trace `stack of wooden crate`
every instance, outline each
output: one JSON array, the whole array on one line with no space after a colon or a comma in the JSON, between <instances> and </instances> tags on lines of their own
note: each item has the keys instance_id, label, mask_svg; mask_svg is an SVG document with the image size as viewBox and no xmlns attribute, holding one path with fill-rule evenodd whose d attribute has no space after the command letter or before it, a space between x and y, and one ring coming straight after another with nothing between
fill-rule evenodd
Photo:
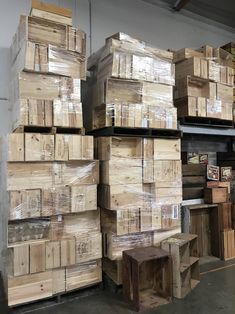
<instances>
[{"instance_id":1,"label":"stack of wooden crate","mask_svg":"<svg viewBox=\"0 0 235 314\"><path fill-rule=\"evenodd\" d=\"M187 48L182 49L174 53L174 61L176 64L176 84L174 93L175 105L177 107L178 117L183 118L187 117L210 118L214 118L224 120L233 120L232 115L233 91L234 78L233 77L233 66L231 54L220 48L214 48L209 46L205 46L198 50L195 50Z\"/></svg>"},{"instance_id":2,"label":"stack of wooden crate","mask_svg":"<svg viewBox=\"0 0 235 314\"><path fill-rule=\"evenodd\" d=\"M133 38L125 34L119 33L106 40L106 45L99 51L91 56L88 61L88 67L91 71L91 76L87 88L87 94L85 107L87 119L86 125L96 137L96 142L95 146L96 158L100 160L100 184L98 190L98 204L101 209L101 224L103 236L103 250L104 254L103 267L104 272L118 284L122 283L121 261L123 251L138 247L144 247L159 243L164 239L180 230L180 204L182 200L181 155L181 143L179 137L167 138L164 132L161 133L162 138L147 137L143 135L139 138L137 129L146 128L177 129L176 110L173 105L174 66L172 62L172 53L160 50ZM121 127L123 135L116 133L117 127ZM101 127L106 134L100 135Z\"/></svg>"},{"instance_id":3,"label":"stack of wooden crate","mask_svg":"<svg viewBox=\"0 0 235 314\"><path fill-rule=\"evenodd\" d=\"M235 44L234 42L230 42L232 43L229 43L221 47L223 49L227 51L231 54L232 54L233 67L233 71L235 71ZM235 122L235 86L233 89L233 119ZM235 85L235 80L234 83Z\"/></svg>"},{"instance_id":4,"label":"stack of wooden crate","mask_svg":"<svg viewBox=\"0 0 235 314\"><path fill-rule=\"evenodd\" d=\"M122 251L132 248L148 246L155 244L159 244L162 239L166 238L180 230L180 204L182 200L182 187L180 151L180 139L171 139L127 137L96 137L96 147L97 157L100 161L100 184L98 190L98 204L101 209L101 226L103 234L104 253L103 270L118 284L122 283L121 268Z\"/></svg>"},{"instance_id":5,"label":"stack of wooden crate","mask_svg":"<svg viewBox=\"0 0 235 314\"><path fill-rule=\"evenodd\" d=\"M5 278L9 305L11 306L41 299L98 283L102 280L101 271L101 259L102 255L99 211L97 207L97 185L99 181L99 163L94 158L93 137L83 135L82 111L80 95L80 80L85 78L85 34L80 30L72 27L72 11L45 4L38 1L32 1L31 16L21 16L20 23L12 47L12 73L14 92L13 103L13 133L8 135L2 142L3 159L1 164L2 192L2 230L3 236L1 269Z\"/></svg>"},{"instance_id":6,"label":"stack of wooden crate","mask_svg":"<svg viewBox=\"0 0 235 314\"><path fill-rule=\"evenodd\" d=\"M118 33L107 39L105 46L91 56L88 61L88 69L91 73L88 83L88 92L85 98L85 126L87 130L90 130L113 126L117 127L156 128L177 129L177 116L176 109L173 105L173 86L175 82L175 68L172 62L173 57L173 53L152 47L146 43L133 38L123 33Z\"/></svg>"}]
</instances>

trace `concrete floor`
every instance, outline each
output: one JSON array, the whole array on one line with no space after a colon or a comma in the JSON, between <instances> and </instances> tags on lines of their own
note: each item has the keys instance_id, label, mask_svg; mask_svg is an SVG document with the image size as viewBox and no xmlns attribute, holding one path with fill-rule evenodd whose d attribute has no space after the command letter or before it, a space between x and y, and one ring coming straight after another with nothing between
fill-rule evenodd
<instances>
[{"instance_id":1,"label":"concrete floor","mask_svg":"<svg viewBox=\"0 0 235 314\"><path fill-rule=\"evenodd\" d=\"M205 265L202 269L204 273L201 277L201 282L184 300L178 300L174 299L172 303L163 306L153 310L145 311L146 314L207 314L235 314L235 260L227 263L219 261ZM12 313L50 314L53 312L56 314L126 314L136 313L129 309L128 305L123 299L122 295L117 293L117 294L104 290L106 291L99 291L93 295L74 300L60 304L50 304L45 308L29 309L20 311L16 310Z\"/></svg>"}]
</instances>

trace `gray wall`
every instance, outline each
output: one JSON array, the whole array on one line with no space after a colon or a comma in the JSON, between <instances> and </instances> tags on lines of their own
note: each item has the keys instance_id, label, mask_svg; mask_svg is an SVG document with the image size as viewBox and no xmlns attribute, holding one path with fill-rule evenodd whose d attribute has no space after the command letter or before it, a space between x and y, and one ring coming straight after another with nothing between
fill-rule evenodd
<instances>
[{"instance_id":1,"label":"gray wall","mask_svg":"<svg viewBox=\"0 0 235 314\"><path fill-rule=\"evenodd\" d=\"M199 47L204 44L210 44L214 46L219 46L234 39L235 30L230 29L194 15L183 10L182 13L174 13L161 0L154 0L158 5L153 5L141 0L90 0L92 9L92 51L98 50L104 43L104 38L116 32L121 31L142 39L160 48L167 49L179 49L183 47ZM0 21L0 87L0 133L9 129L9 105L8 101L9 91L9 49L12 39L17 27L20 14L29 14L31 0L1 0ZM74 16L74 25L79 25L89 36L89 0L84 0L47 0L58 5L71 8ZM88 40L88 52L90 51L89 42Z\"/></svg>"}]
</instances>

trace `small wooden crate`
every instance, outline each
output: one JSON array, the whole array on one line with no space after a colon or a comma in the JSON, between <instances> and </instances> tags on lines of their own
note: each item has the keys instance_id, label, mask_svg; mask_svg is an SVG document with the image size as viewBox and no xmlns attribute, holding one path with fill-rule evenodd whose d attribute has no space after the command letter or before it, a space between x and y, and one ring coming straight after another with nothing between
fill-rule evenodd
<instances>
[{"instance_id":1,"label":"small wooden crate","mask_svg":"<svg viewBox=\"0 0 235 314\"><path fill-rule=\"evenodd\" d=\"M139 248L126 251L123 252L123 292L125 297L137 311L142 309L153 308L170 302L172 297L172 268L171 259L167 252L159 248L153 247L149 247L145 248Z\"/></svg>"},{"instance_id":2,"label":"small wooden crate","mask_svg":"<svg viewBox=\"0 0 235 314\"><path fill-rule=\"evenodd\" d=\"M214 204L219 203L224 203L228 201L228 192L227 188L224 188L220 187L218 188L205 188L204 191L204 199L206 203L210 203Z\"/></svg>"}]
</instances>

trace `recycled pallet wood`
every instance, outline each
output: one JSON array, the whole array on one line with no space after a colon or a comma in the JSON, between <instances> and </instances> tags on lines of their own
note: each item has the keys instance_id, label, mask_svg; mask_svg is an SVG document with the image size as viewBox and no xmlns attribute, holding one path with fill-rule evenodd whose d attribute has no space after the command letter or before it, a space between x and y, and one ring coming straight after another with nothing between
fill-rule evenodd
<instances>
[{"instance_id":1,"label":"recycled pallet wood","mask_svg":"<svg viewBox=\"0 0 235 314\"><path fill-rule=\"evenodd\" d=\"M227 120L214 118L202 117L198 117L186 116L179 119L180 123L184 125L190 125L201 126L214 127L229 128L233 128L234 126L234 124L232 120Z\"/></svg>"},{"instance_id":2,"label":"recycled pallet wood","mask_svg":"<svg viewBox=\"0 0 235 314\"><path fill-rule=\"evenodd\" d=\"M135 137L156 138L174 138L174 139L183 137L182 136L182 132L180 130L174 129L160 129L146 128L142 128L114 127L112 126L86 132L87 135L92 135L96 137L101 136L118 136Z\"/></svg>"}]
</instances>

